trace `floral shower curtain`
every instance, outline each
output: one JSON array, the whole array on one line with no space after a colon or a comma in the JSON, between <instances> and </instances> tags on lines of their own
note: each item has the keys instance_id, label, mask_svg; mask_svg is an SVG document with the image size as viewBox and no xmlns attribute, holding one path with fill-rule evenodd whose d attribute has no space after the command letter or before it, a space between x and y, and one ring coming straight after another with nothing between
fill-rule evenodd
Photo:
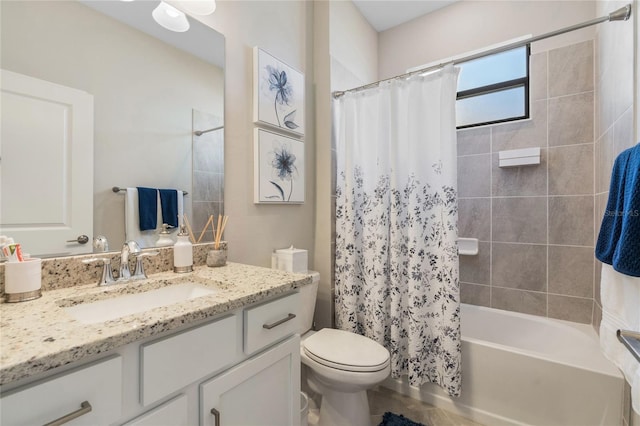
<instances>
[{"instance_id":1,"label":"floral shower curtain","mask_svg":"<svg viewBox=\"0 0 640 426\"><path fill-rule=\"evenodd\" d=\"M434 381L453 396L459 395L461 387L460 320L457 242L457 224L455 102L458 69L449 66L428 75L381 83L377 88L344 94L334 102L334 135L337 152L336 252L335 266L336 321L339 328L368 336L390 350L392 378L408 375L411 386Z\"/></svg>"}]
</instances>

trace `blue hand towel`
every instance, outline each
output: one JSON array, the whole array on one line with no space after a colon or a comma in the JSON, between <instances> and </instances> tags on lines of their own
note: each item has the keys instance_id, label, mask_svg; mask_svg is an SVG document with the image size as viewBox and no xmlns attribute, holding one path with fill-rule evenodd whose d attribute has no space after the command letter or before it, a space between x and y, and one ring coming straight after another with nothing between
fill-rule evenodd
<instances>
[{"instance_id":1,"label":"blue hand towel","mask_svg":"<svg viewBox=\"0 0 640 426\"><path fill-rule=\"evenodd\" d=\"M150 230L155 230L157 226L157 189L153 188L137 187L138 195L139 215L140 229L141 231Z\"/></svg>"},{"instance_id":2,"label":"blue hand towel","mask_svg":"<svg viewBox=\"0 0 640 426\"><path fill-rule=\"evenodd\" d=\"M173 189L159 189L160 195L160 200L163 222L172 226L173 227L178 227L178 194L177 190Z\"/></svg>"},{"instance_id":3,"label":"blue hand towel","mask_svg":"<svg viewBox=\"0 0 640 426\"><path fill-rule=\"evenodd\" d=\"M620 273L640 278L640 143L634 147L623 151L616 159L613 169L607 208L602 223L596 247L596 257L604 263L612 265L614 269Z\"/></svg>"}]
</instances>

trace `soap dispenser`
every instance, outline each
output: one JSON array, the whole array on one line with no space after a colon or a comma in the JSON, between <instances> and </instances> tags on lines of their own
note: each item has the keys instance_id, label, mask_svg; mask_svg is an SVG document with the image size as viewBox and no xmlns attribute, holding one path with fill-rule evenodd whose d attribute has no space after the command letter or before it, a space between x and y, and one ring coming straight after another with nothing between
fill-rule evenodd
<instances>
[{"instance_id":1,"label":"soap dispenser","mask_svg":"<svg viewBox=\"0 0 640 426\"><path fill-rule=\"evenodd\" d=\"M168 230L171 226L163 222L162 227L162 231L158 233L160 234L156 243L156 247L163 247L170 246L174 244L174 241L171 239L169 230Z\"/></svg>"},{"instance_id":2,"label":"soap dispenser","mask_svg":"<svg viewBox=\"0 0 640 426\"><path fill-rule=\"evenodd\" d=\"M193 271L193 246L189 239L189 235L186 231L185 225L183 224L180 229L180 231L177 236L177 241L174 246L173 250L174 256L174 272L179 273L184 273Z\"/></svg>"}]
</instances>

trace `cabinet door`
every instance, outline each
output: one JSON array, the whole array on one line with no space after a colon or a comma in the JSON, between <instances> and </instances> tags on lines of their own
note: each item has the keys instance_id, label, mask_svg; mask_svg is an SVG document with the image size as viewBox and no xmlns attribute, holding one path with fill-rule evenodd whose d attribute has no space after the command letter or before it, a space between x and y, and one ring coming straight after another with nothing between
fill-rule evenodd
<instances>
[{"instance_id":1,"label":"cabinet door","mask_svg":"<svg viewBox=\"0 0 640 426\"><path fill-rule=\"evenodd\" d=\"M144 414L127 423L122 426L157 426L161 425L182 426L188 425L188 403L186 395L181 395Z\"/></svg>"},{"instance_id":2,"label":"cabinet door","mask_svg":"<svg viewBox=\"0 0 640 426\"><path fill-rule=\"evenodd\" d=\"M271 426L300 425L299 397L300 389L300 343L299 336L295 336L248 360L220 375L200 385L200 424L216 426L216 419L221 426Z\"/></svg>"}]
</instances>

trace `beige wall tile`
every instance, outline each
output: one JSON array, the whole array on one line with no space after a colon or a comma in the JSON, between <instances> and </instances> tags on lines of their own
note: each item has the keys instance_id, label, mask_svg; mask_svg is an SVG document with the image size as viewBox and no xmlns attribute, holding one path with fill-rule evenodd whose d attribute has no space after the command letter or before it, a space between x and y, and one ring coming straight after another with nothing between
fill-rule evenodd
<instances>
[{"instance_id":1,"label":"beige wall tile","mask_svg":"<svg viewBox=\"0 0 640 426\"><path fill-rule=\"evenodd\" d=\"M593 92L579 94L550 99L549 102L549 129L548 138L549 146L554 146L587 143L593 143L593 132L594 100Z\"/></svg>"},{"instance_id":2,"label":"beige wall tile","mask_svg":"<svg viewBox=\"0 0 640 426\"><path fill-rule=\"evenodd\" d=\"M547 147L547 101L544 100L532 102L531 111L531 120L520 121L493 126L492 131L492 151L497 152L501 150L508 150L529 147Z\"/></svg>"},{"instance_id":3,"label":"beige wall tile","mask_svg":"<svg viewBox=\"0 0 640 426\"><path fill-rule=\"evenodd\" d=\"M561 245L573 245L592 246L594 231L594 196L575 196L565 197L559 196L557 197L549 197L549 243Z\"/></svg>"},{"instance_id":4,"label":"beige wall tile","mask_svg":"<svg viewBox=\"0 0 640 426\"><path fill-rule=\"evenodd\" d=\"M491 307L495 308L541 316L546 316L546 293L535 292L518 290L505 288L493 287L491 295Z\"/></svg>"},{"instance_id":5,"label":"beige wall tile","mask_svg":"<svg viewBox=\"0 0 640 426\"><path fill-rule=\"evenodd\" d=\"M465 155L489 153L491 150L491 127L482 127L480 128L475 128L459 130L457 132L457 156Z\"/></svg>"},{"instance_id":6,"label":"beige wall tile","mask_svg":"<svg viewBox=\"0 0 640 426\"><path fill-rule=\"evenodd\" d=\"M594 248L586 247L549 246L548 253L548 292L556 294L592 298L594 290Z\"/></svg>"},{"instance_id":7,"label":"beige wall tile","mask_svg":"<svg viewBox=\"0 0 640 426\"><path fill-rule=\"evenodd\" d=\"M480 285L461 282L460 286L461 298L461 303L473 304L474 305L490 307L490 300L491 288L486 285Z\"/></svg>"},{"instance_id":8,"label":"beige wall tile","mask_svg":"<svg viewBox=\"0 0 640 426\"><path fill-rule=\"evenodd\" d=\"M533 101L547 99L548 95L547 94L548 80L547 76L548 52L543 52L531 55L530 60L530 99Z\"/></svg>"},{"instance_id":9,"label":"beige wall tile","mask_svg":"<svg viewBox=\"0 0 640 426\"><path fill-rule=\"evenodd\" d=\"M490 154L484 154L458 158L458 196L462 198L465 197L488 197L490 194Z\"/></svg>"},{"instance_id":10,"label":"beige wall tile","mask_svg":"<svg viewBox=\"0 0 640 426\"><path fill-rule=\"evenodd\" d=\"M480 242L479 247L478 254L474 256L459 256L460 280L461 282L490 285L490 272L491 244L486 242Z\"/></svg>"},{"instance_id":11,"label":"beige wall tile","mask_svg":"<svg viewBox=\"0 0 640 426\"><path fill-rule=\"evenodd\" d=\"M594 54L593 41L586 41L584 42L548 51L549 92L549 97L554 97L585 92L593 90L594 84Z\"/></svg>"},{"instance_id":12,"label":"beige wall tile","mask_svg":"<svg viewBox=\"0 0 640 426\"><path fill-rule=\"evenodd\" d=\"M502 242L542 243L543 244L547 242L547 197L510 197L506 198L492 198L492 240Z\"/></svg>"},{"instance_id":13,"label":"beige wall tile","mask_svg":"<svg viewBox=\"0 0 640 426\"><path fill-rule=\"evenodd\" d=\"M549 195L574 195L593 194L594 186L594 171L593 162L594 148L592 144L579 145L549 148Z\"/></svg>"},{"instance_id":14,"label":"beige wall tile","mask_svg":"<svg viewBox=\"0 0 640 426\"><path fill-rule=\"evenodd\" d=\"M492 196L524 196L547 195L547 169L548 165L547 156L547 148L541 149L541 163L538 165L519 167L499 168L499 157L498 153L494 153L492 159Z\"/></svg>"},{"instance_id":15,"label":"beige wall tile","mask_svg":"<svg viewBox=\"0 0 640 426\"><path fill-rule=\"evenodd\" d=\"M504 287L528 290L541 291L547 291L547 245L511 244L493 243L492 248L492 286Z\"/></svg>"},{"instance_id":16,"label":"beige wall tile","mask_svg":"<svg viewBox=\"0 0 640 426\"><path fill-rule=\"evenodd\" d=\"M587 324L592 324L593 300L591 299L548 294L548 314L550 318L554 318Z\"/></svg>"},{"instance_id":17,"label":"beige wall tile","mask_svg":"<svg viewBox=\"0 0 640 426\"><path fill-rule=\"evenodd\" d=\"M458 233L460 237L472 238L476 238L482 241L490 241L491 214L491 198L480 198L464 199L462 198L458 200Z\"/></svg>"}]
</instances>

